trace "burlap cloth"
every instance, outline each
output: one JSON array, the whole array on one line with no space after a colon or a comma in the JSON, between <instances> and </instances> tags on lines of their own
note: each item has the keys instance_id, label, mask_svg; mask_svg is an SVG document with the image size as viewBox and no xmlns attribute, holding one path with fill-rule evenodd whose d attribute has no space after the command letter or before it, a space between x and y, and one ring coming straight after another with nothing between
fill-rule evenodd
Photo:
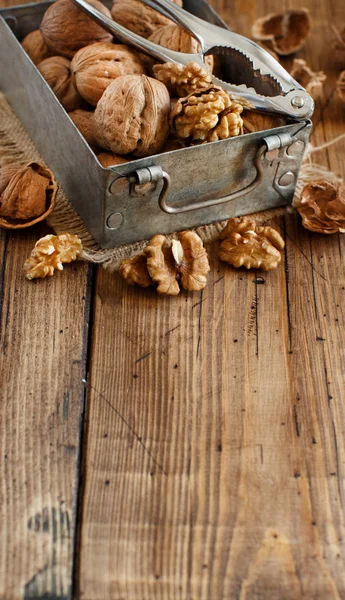
<instances>
[{"instance_id":1,"label":"burlap cloth","mask_svg":"<svg viewBox=\"0 0 345 600\"><path fill-rule=\"evenodd\" d=\"M95 241L74 209L67 196L60 187L57 196L56 207L47 220L48 225L53 229L56 234L71 233L78 235L83 245L83 252L81 258L101 265L105 268L113 271L118 269L120 264L123 259L140 253L146 244L145 240L112 249L102 249ZM9 105L4 95L0 93L0 164L20 163L24 164L30 161L38 161L44 163L33 142L28 135L23 126ZM309 147L299 177L295 197L299 198L302 190L306 182L315 179L327 179L334 183L340 180L335 175L320 165L312 165L310 157L312 152L322 149L330 144L317 148ZM225 221L195 228L205 244L218 238L220 232L225 225ZM285 207L261 212L252 216L258 221L267 223L275 217L285 213Z\"/></svg>"}]
</instances>

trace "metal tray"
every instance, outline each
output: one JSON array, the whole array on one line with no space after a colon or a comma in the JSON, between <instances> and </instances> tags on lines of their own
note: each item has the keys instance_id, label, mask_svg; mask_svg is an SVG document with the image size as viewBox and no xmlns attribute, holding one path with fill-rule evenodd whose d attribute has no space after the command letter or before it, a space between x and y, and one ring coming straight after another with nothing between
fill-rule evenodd
<instances>
[{"instance_id":1,"label":"metal tray","mask_svg":"<svg viewBox=\"0 0 345 600\"><path fill-rule=\"evenodd\" d=\"M283 205L292 201L298 174L311 128L311 121L294 122L279 128L152 156L109 168L103 168L37 69L23 50L19 42L27 33L38 28L44 12L52 2L46 2L0 9L0 87L36 145L43 158L54 172L58 180L93 236L102 247L108 248L148 238L157 233L167 233ZM204 19L220 25L226 26L205 0L184 0L184 8Z\"/></svg>"}]
</instances>

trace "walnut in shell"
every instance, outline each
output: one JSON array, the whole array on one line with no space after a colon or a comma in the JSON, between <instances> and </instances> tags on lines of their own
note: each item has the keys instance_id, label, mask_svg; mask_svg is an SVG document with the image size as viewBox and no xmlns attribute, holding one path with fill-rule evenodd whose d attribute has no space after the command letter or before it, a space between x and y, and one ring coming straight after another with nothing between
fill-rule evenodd
<instances>
[{"instance_id":1,"label":"walnut in shell","mask_svg":"<svg viewBox=\"0 0 345 600\"><path fill-rule=\"evenodd\" d=\"M244 266L248 269L260 269L268 271L276 268L281 260L281 255L280 251L284 248L284 241L280 234L274 229L270 227L259 227L254 220L247 217L230 219L220 236L221 244L220 259L232 265L237 268Z\"/></svg>"},{"instance_id":2,"label":"walnut in shell","mask_svg":"<svg viewBox=\"0 0 345 600\"><path fill-rule=\"evenodd\" d=\"M132 159L121 156L120 156L110 152L102 152L96 155L99 161L102 165L104 167L108 167L120 164L124 164L128 162Z\"/></svg>"},{"instance_id":3,"label":"walnut in shell","mask_svg":"<svg viewBox=\"0 0 345 600\"><path fill-rule=\"evenodd\" d=\"M51 56L51 52L45 42L40 30L34 30L25 37L21 42L24 49L31 59L36 66L45 59Z\"/></svg>"},{"instance_id":4,"label":"walnut in shell","mask_svg":"<svg viewBox=\"0 0 345 600\"><path fill-rule=\"evenodd\" d=\"M283 126L286 124L284 118L265 113L260 113L249 110L244 110L241 116L243 123L243 127L244 133L251 133L270 129Z\"/></svg>"},{"instance_id":5,"label":"walnut in shell","mask_svg":"<svg viewBox=\"0 0 345 600\"><path fill-rule=\"evenodd\" d=\"M35 162L31 162L23 166L15 164L4 166L0 168L0 226L9 229L22 229L33 225L47 218L54 208L58 186L53 174L47 167Z\"/></svg>"},{"instance_id":6,"label":"walnut in shell","mask_svg":"<svg viewBox=\"0 0 345 600\"><path fill-rule=\"evenodd\" d=\"M71 63L71 69L76 81L76 86L80 95L88 102L95 107L106 89L118 76L129 74L145 74L145 69L137 53L123 44L115 44L100 42L80 49L75 55Z\"/></svg>"},{"instance_id":7,"label":"walnut in shell","mask_svg":"<svg viewBox=\"0 0 345 600\"><path fill-rule=\"evenodd\" d=\"M154 76L160 81L164 83L172 93L176 92L179 97L184 97L200 89L205 89L211 86L212 82L212 74L203 67L197 63L192 62L185 65L167 62L169 63L158 64L153 67Z\"/></svg>"},{"instance_id":8,"label":"walnut in shell","mask_svg":"<svg viewBox=\"0 0 345 600\"><path fill-rule=\"evenodd\" d=\"M298 201L294 200L294 204L302 218L302 225L307 229L314 232L326 234L341 233L345 233L345 183L335 185L325 180L321 180L306 184Z\"/></svg>"},{"instance_id":9,"label":"walnut in shell","mask_svg":"<svg viewBox=\"0 0 345 600\"><path fill-rule=\"evenodd\" d=\"M40 28L42 34L47 46L51 49L52 53L72 58L76 51L83 47L96 42L110 42L114 37L100 26L71 0L56 0L47 10L44 15ZM88 0L91 4L105 15L111 17L110 11L98 0Z\"/></svg>"},{"instance_id":10,"label":"walnut in shell","mask_svg":"<svg viewBox=\"0 0 345 600\"><path fill-rule=\"evenodd\" d=\"M326 80L326 76L323 71L317 72L313 72L307 64L305 60L295 58L293 61L292 68L290 72L291 76L315 99L319 96L323 88L323 84Z\"/></svg>"},{"instance_id":11,"label":"walnut in shell","mask_svg":"<svg viewBox=\"0 0 345 600\"><path fill-rule=\"evenodd\" d=\"M310 13L307 9L303 8L299 10L289 10L282 13L271 13L264 17L257 20L252 27L252 34L255 39L262 42L279 55L288 55L297 52L303 45L309 34L311 27Z\"/></svg>"},{"instance_id":12,"label":"walnut in shell","mask_svg":"<svg viewBox=\"0 0 345 600\"><path fill-rule=\"evenodd\" d=\"M98 150L99 148L95 140L93 135L92 126L93 112L80 109L79 109L69 112L69 116L87 142L93 150Z\"/></svg>"},{"instance_id":13,"label":"walnut in shell","mask_svg":"<svg viewBox=\"0 0 345 600\"><path fill-rule=\"evenodd\" d=\"M189 54L199 53L201 49L200 43L192 36L176 24L170 24L156 30L149 38L149 40L171 50ZM214 59L212 55L205 57L206 65L211 72L213 71Z\"/></svg>"},{"instance_id":14,"label":"walnut in shell","mask_svg":"<svg viewBox=\"0 0 345 600\"><path fill-rule=\"evenodd\" d=\"M116 22L137 34L147 38L157 29L169 24L171 24L171 20L144 4L139 0L114 0L111 12L113 18ZM175 4L182 6L182 0L173 0Z\"/></svg>"},{"instance_id":15,"label":"walnut in shell","mask_svg":"<svg viewBox=\"0 0 345 600\"><path fill-rule=\"evenodd\" d=\"M240 134L243 126L241 115L243 107L234 100L232 100L224 90L216 86L212 86L204 90L199 90L184 98L179 99L171 113L170 120L173 129L179 137L189 142L210 142L229 138Z\"/></svg>"},{"instance_id":16,"label":"walnut in shell","mask_svg":"<svg viewBox=\"0 0 345 600\"><path fill-rule=\"evenodd\" d=\"M58 236L49 234L37 241L34 248L31 253L30 257L26 261L24 265L24 272L27 279L31 280L35 278L43 278L54 275L54 270L63 270L63 263L69 263L76 260L81 253L82 249L82 244L80 239L75 235L66 233Z\"/></svg>"},{"instance_id":17,"label":"walnut in shell","mask_svg":"<svg viewBox=\"0 0 345 600\"><path fill-rule=\"evenodd\" d=\"M95 138L101 147L116 154L125 155L130 153L137 157L149 156L160 151L168 135L169 127L170 96L166 86L160 82L145 75L125 75L119 77L111 83L105 91L96 108L93 121Z\"/></svg>"},{"instance_id":18,"label":"walnut in shell","mask_svg":"<svg viewBox=\"0 0 345 600\"><path fill-rule=\"evenodd\" d=\"M336 83L338 96L343 103L345 104L345 71L342 71Z\"/></svg>"},{"instance_id":19,"label":"walnut in shell","mask_svg":"<svg viewBox=\"0 0 345 600\"><path fill-rule=\"evenodd\" d=\"M60 56L54 56L47 58L36 66L61 103L67 112L74 111L82 106L83 100L76 89L75 78L70 69L71 63L67 58Z\"/></svg>"}]
</instances>

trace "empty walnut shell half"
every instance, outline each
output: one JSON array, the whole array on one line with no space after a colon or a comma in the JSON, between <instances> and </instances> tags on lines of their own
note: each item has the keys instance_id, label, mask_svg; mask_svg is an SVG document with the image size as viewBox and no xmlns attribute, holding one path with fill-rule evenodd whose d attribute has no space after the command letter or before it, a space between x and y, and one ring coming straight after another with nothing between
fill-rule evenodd
<instances>
[{"instance_id":1,"label":"empty walnut shell half","mask_svg":"<svg viewBox=\"0 0 345 600\"><path fill-rule=\"evenodd\" d=\"M170 19L162 15L158 12L142 3L140 0L114 0L111 12L113 19L118 23L133 32L146 38L148 38L157 29L172 23ZM173 0L174 3L182 6L182 0Z\"/></svg>"},{"instance_id":2,"label":"empty walnut shell half","mask_svg":"<svg viewBox=\"0 0 345 600\"><path fill-rule=\"evenodd\" d=\"M61 56L54 56L44 59L37 67L38 69L61 103L67 112L74 111L82 106L83 100L77 90L75 82L75 78L70 69L71 64L69 60Z\"/></svg>"},{"instance_id":3,"label":"empty walnut shell half","mask_svg":"<svg viewBox=\"0 0 345 600\"><path fill-rule=\"evenodd\" d=\"M311 23L309 11L305 8L298 10L289 10L283 13L271 13L264 17L257 20L252 27L252 34L255 39L261 41L279 55L288 55L297 52L303 45L309 34L311 27Z\"/></svg>"},{"instance_id":4,"label":"empty walnut shell half","mask_svg":"<svg viewBox=\"0 0 345 600\"><path fill-rule=\"evenodd\" d=\"M333 25L334 36L333 45L334 52L333 54L334 58L334 62L341 68L345 68L345 24L339 29Z\"/></svg>"},{"instance_id":5,"label":"empty walnut shell half","mask_svg":"<svg viewBox=\"0 0 345 600\"><path fill-rule=\"evenodd\" d=\"M279 232L270 227L258 226L254 219L246 217L230 219L220 235L221 243L220 259L232 265L236 268L244 266L248 269L260 269L268 271L276 268L281 260L281 255L280 250L284 249L285 243Z\"/></svg>"},{"instance_id":6,"label":"empty walnut shell half","mask_svg":"<svg viewBox=\"0 0 345 600\"><path fill-rule=\"evenodd\" d=\"M69 112L69 116L87 142L93 150L99 150L99 147L93 135L93 125L92 127L93 112L88 111L81 109L74 110L76 111Z\"/></svg>"},{"instance_id":7,"label":"empty walnut shell half","mask_svg":"<svg viewBox=\"0 0 345 600\"><path fill-rule=\"evenodd\" d=\"M196 91L185 98L180 98L172 110L170 117L171 126L178 136L189 143L200 142L210 142L220 140L239 135L242 130L243 123L240 115L243 110L243 106L232 100L224 90L216 86L212 86L206 89Z\"/></svg>"},{"instance_id":8,"label":"empty walnut shell half","mask_svg":"<svg viewBox=\"0 0 345 600\"><path fill-rule=\"evenodd\" d=\"M200 52L201 47L198 41L192 36L176 24L170 24L158 29L150 36L149 40L164 47L174 51L192 54ZM208 68L212 73L214 64L214 60L212 55L206 57L205 61Z\"/></svg>"},{"instance_id":9,"label":"empty walnut shell half","mask_svg":"<svg viewBox=\"0 0 345 600\"><path fill-rule=\"evenodd\" d=\"M115 44L100 42L80 49L75 55L71 63L71 69L75 77L77 89L80 95L88 102L95 107L107 87L119 76L129 74L145 74L145 69L137 53L126 46L122 44Z\"/></svg>"},{"instance_id":10,"label":"empty walnut shell half","mask_svg":"<svg viewBox=\"0 0 345 600\"><path fill-rule=\"evenodd\" d=\"M46 10L40 27L44 40L53 53L72 58L76 51L83 47L96 42L110 42L114 37L100 26L83 11L71 0L57 0ZM110 11L98 0L88 0L91 4L105 15L111 17Z\"/></svg>"},{"instance_id":11,"label":"empty walnut shell half","mask_svg":"<svg viewBox=\"0 0 345 600\"><path fill-rule=\"evenodd\" d=\"M345 233L345 183L335 185L325 180L321 180L307 184L302 191L301 196L298 202L295 201L294 204L302 218L302 225L307 229L314 232L324 234Z\"/></svg>"},{"instance_id":12,"label":"empty walnut shell half","mask_svg":"<svg viewBox=\"0 0 345 600\"><path fill-rule=\"evenodd\" d=\"M96 108L93 121L94 125L93 131L96 140L102 148L112 151L116 154L125 155L130 153L137 157L148 156L159 152L167 137L169 129L170 96L166 86L160 82L145 75L123 75L114 80L105 91Z\"/></svg>"},{"instance_id":13,"label":"empty walnut shell half","mask_svg":"<svg viewBox=\"0 0 345 600\"><path fill-rule=\"evenodd\" d=\"M11 165L0 167L0 227L8 229L22 229L33 225L47 218L54 208L58 186L53 174L47 167L35 162L31 162L25 165Z\"/></svg>"},{"instance_id":14,"label":"empty walnut shell half","mask_svg":"<svg viewBox=\"0 0 345 600\"><path fill-rule=\"evenodd\" d=\"M345 71L342 71L336 83L338 96L343 103L345 104Z\"/></svg>"},{"instance_id":15,"label":"empty walnut shell half","mask_svg":"<svg viewBox=\"0 0 345 600\"><path fill-rule=\"evenodd\" d=\"M291 76L315 99L319 96L322 91L326 76L324 72L313 72L307 64L305 60L295 58L293 61L292 68L290 72Z\"/></svg>"},{"instance_id":16,"label":"empty walnut shell half","mask_svg":"<svg viewBox=\"0 0 345 600\"><path fill-rule=\"evenodd\" d=\"M45 59L51 56L51 52L44 40L44 39L40 30L35 30L30 33L23 39L21 43L24 49L31 59L36 66Z\"/></svg>"}]
</instances>

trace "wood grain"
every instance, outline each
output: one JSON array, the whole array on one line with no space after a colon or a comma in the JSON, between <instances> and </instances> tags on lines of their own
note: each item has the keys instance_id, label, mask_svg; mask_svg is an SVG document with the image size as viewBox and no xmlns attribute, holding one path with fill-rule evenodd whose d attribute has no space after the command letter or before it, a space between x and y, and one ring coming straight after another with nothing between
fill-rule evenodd
<instances>
[{"instance_id":1,"label":"wood grain","mask_svg":"<svg viewBox=\"0 0 345 600\"><path fill-rule=\"evenodd\" d=\"M68 266L64 272L51 279L32 282L25 280L22 270L23 264L37 239L46 232L40 227L29 232L0 234L0 255L2 259L2 276L0 283L2 293L0 347L1 394L0 413L0 444L1 452L0 469L0 600L35 599L40 598L66 600L72 598L72 579L76 510L79 474L79 445L84 403L84 389L81 380L85 375L86 346L89 312L88 265Z\"/></svg>"},{"instance_id":2,"label":"wood grain","mask_svg":"<svg viewBox=\"0 0 345 600\"><path fill-rule=\"evenodd\" d=\"M216 243L209 248L212 266L208 288L201 294L173 299L158 298L151 292L130 289L116 276L99 272L96 289L89 399L88 441L84 466L85 485L81 529L79 597L86 600L210 599L214 600L337 599L345 597L344 562L344 352L344 242L342 236L317 236L302 229L299 216L289 214L271 222L287 239L283 264L277 271L267 274L236 271L218 263ZM315 69L326 69L329 78L315 120L313 143L319 144L345 131L344 112L334 94L335 72L329 65L331 60L329 45L330 23L342 17L341 2L303 3L312 9L315 32L302 53ZM211 4L240 32L247 34L253 18L278 9L276 2L237 2L215 1ZM319 161L344 174L344 143L316 156Z\"/></svg>"}]
</instances>

